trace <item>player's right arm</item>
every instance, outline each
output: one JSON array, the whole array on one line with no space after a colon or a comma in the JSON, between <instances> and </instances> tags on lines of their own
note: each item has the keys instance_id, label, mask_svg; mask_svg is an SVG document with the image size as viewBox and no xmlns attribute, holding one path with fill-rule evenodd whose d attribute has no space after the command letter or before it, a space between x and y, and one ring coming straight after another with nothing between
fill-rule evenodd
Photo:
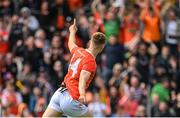
<instances>
[{"instance_id":1,"label":"player's right arm","mask_svg":"<svg viewBox=\"0 0 180 118\"><path fill-rule=\"evenodd\" d=\"M79 100L81 103L85 103L86 102L85 97L86 83L87 81L90 77L91 73L85 70L82 70L80 74L79 82L79 86L78 87L79 93L80 95Z\"/></svg>"},{"instance_id":2,"label":"player's right arm","mask_svg":"<svg viewBox=\"0 0 180 118\"><path fill-rule=\"evenodd\" d=\"M76 43L75 35L76 35L77 30L76 23L76 19L74 19L74 22L69 28L70 33L68 43L68 47L70 51L71 52L73 48L77 46Z\"/></svg>"}]
</instances>

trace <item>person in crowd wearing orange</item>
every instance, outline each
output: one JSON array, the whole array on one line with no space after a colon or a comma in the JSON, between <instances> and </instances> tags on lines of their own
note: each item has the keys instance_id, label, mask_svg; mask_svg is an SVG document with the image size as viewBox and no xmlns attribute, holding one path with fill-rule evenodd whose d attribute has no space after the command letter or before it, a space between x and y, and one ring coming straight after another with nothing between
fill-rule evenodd
<instances>
[{"instance_id":1,"label":"person in crowd wearing orange","mask_svg":"<svg viewBox=\"0 0 180 118\"><path fill-rule=\"evenodd\" d=\"M122 39L121 39L123 43L125 46L126 47L131 50L132 50L139 40L140 36L139 31L139 22L137 16L135 16L135 12L134 14L131 10L124 18L124 22L123 20L121 28L122 31L121 36L122 34Z\"/></svg>"},{"instance_id":2,"label":"person in crowd wearing orange","mask_svg":"<svg viewBox=\"0 0 180 118\"><path fill-rule=\"evenodd\" d=\"M91 8L93 14L94 20L95 18L95 23L100 26L100 30L103 31L104 31L103 23L103 19L102 18L105 12L105 5L100 2L102 1L98 0L94 0L92 3Z\"/></svg>"},{"instance_id":3,"label":"person in crowd wearing orange","mask_svg":"<svg viewBox=\"0 0 180 118\"><path fill-rule=\"evenodd\" d=\"M142 21L144 25L143 33L142 37L145 42L150 43L154 43L158 44L161 38L160 28L161 24L160 15L157 9L154 9L156 8L150 5L148 7L143 10L142 10L140 18Z\"/></svg>"}]
</instances>

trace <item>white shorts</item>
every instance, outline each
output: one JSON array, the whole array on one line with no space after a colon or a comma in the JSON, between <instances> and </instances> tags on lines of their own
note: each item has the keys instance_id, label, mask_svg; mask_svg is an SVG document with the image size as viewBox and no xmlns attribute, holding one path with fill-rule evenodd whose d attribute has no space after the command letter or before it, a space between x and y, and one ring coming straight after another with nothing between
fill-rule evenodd
<instances>
[{"instance_id":1,"label":"white shorts","mask_svg":"<svg viewBox=\"0 0 180 118\"><path fill-rule=\"evenodd\" d=\"M53 95L48 106L50 108L54 109L54 110L64 114L64 115L77 117L78 116L82 116L86 114L87 112L88 114L88 107L78 101L73 99L70 95L69 92L62 87L60 87Z\"/></svg>"}]
</instances>

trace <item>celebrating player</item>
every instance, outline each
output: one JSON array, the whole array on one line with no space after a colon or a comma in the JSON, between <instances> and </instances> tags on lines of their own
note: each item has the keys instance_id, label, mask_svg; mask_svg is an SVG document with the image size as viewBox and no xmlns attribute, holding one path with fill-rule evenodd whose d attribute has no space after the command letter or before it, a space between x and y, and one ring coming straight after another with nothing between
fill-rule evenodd
<instances>
[{"instance_id":1,"label":"celebrating player","mask_svg":"<svg viewBox=\"0 0 180 118\"><path fill-rule=\"evenodd\" d=\"M64 81L59 89L56 91L52 97L47 109L43 115L43 117L56 117L64 115L75 117L82 116L90 116L89 112L88 111L88 107L83 104L86 102L85 93L86 90L90 84L95 74L96 70L96 63L95 59L98 54L102 51L105 45L105 38L106 38L104 34L99 32L94 33L91 38L89 47L86 49L77 46L76 43L75 35L77 31L76 22L74 18L74 23L71 25L69 29L70 33L68 44L69 49L72 55L72 56L68 70L68 72L65 77Z\"/></svg>"}]
</instances>

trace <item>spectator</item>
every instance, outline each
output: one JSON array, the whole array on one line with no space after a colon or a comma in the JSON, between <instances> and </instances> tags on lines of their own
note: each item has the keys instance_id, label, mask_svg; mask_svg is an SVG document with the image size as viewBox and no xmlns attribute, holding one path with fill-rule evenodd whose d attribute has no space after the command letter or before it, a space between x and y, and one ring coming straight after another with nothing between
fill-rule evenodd
<instances>
[{"instance_id":1,"label":"spectator","mask_svg":"<svg viewBox=\"0 0 180 118\"><path fill-rule=\"evenodd\" d=\"M93 115L93 117L104 117L105 115L106 105L100 102L99 97L98 93L97 95L96 93L94 97L94 102L90 103L88 106L88 107L90 111Z\"/></svg>"},{"instance_id":2,"label":"spectator","mask_svg":"<svg viewBox=\"0 0 180 118\"><path fill-rule=\"evenodd\" d=\"M65 26L65 22L67 17L72 15L70 12L69 6L66 4L68 4L66 0L55 0L55 1L52 6L52 11L53 21L55 21L55 22L54 26L55 25L57 29L62 30Z\"/></svg>"},{"instance_id":3,"label":"spectator","mask_svg":"<svg viewBox=\"0 0 180 118\"><path fill-rule=\"evenodd\" d=\"M107 37L107 39L110 39L110 36L113 36L118 37L118 35L120 27L120 17L119 19L117 12L116 14L115 8L112 7L108 9L107 16L104 21L104 31Z\"/></svg>"},{"instance_id":4,"label":"spectator","mask_svg":"<svg viewBox=\"0 0 180 118\"><path fill-rule=\"evenodd\" d=\"M180 32L178 28L178 27L180 23L180 22L176 17L175 12L172 10L170 10L168 16L167 26L166 30L167 28L166 35L166 42L168 45L169 47L170 45L170 50L172 54L175 54L175 49L176 51L177 47L178 40L176 40L180 38L179 34Z\"/></svg>"},{"instance_id":5,"label":"spectator","mask_svg":"<svg viewBox=\"0 0 180 118\"><path fill-rule=\"evenodd\" d=\"M38 29L35 34L35 45L36 47L41 49L45 52L47 52L49 48L50 42L46 39L46 35L43 29Z\"/></svg>"},{"instance_id":6,"label":"spectator","mask_svg":"<svg viewBox=\"0 0 180 118\"><path fill-rule=\"evenodd\" d=\"M39 25L39 23L37 19L35 18L37 17L32 16L30 12L31 12L29 8L25 7L21 9L21 16L19 20L19 22L25 25L27 25L30 30L34 31L38 29Z\"/></svg>"},{"instance_id":7,"label":"spectator","mask_svg":"<svg viewBox=\"0 0 180 118\"><path fill-rule=\"evenodd\" d=\"M162 83L155 84L153 88L152 87L151 97L155 96L153 95L158 95L160 101L164 102L169 101L170 98L169 93L168 86L169 88L169 80L167 78L163 78Z\"/></svg>"},{"instance_id":8,"label":"spectator","mask_svg":"<svg viewBox=\"0 0 180 118\"><path fill-rule=\"evenodd\" d=\"M123 52L124 54L123 50L123 46L118 44L117 39L117 37L113 36L111 36L109 40L109 43L106 45L105 52L108 56L108 58L106 60L106 65L107 71L105 76L106 80L104 81L108 81L108 80L110 77L112 73L111 70L113 68L114 64L119 63L117 62L122 62L123 58Z\"/></svg>"},{"instance_id":9,"label":"spectator","mask_svg":"<svg viewBox=\"0 0 180 118\"><path fill-rule=\"evenodd\" d=\"M169 111L168 106L166 102L160 102L159 108L159 112L158 116L161 117L166 117L164 116L169 117L174 116L170 113L170 109Z\"/></svg>"},{"instance_id":10,"label":"spectator","mask_svg":"<svg viewBox=\"0 0 180 118\"><path fill-rule=\"evenodd\" d=\"M9 36L8 38L9 34L9 29L8 25L9 25L6 20L6 22L5 23L5 19L0 19L0 34L2 38L4 41L8 41Z\"/></svg>"},{"instance_id":11,"label":"spectator","mask_svg":"<svg viewBox=\"0 0 180 118\"><path fill-rule=\"evenodd\" d=\"M35 42L33 41L35 41L34 37L30 36L30 38L29 36L25 42L26 43L22 50L20 51L22 51L21 54L23 58L25 61L26 62L30 63L31 67L32 65L32 70L36 72L38 71L37 69L39 68L42 61L42 55L43 57L42 50L40 49L35 47ZM35 60L37 61L34 61Z\"/></svg>"},{"instance_id":12,"label":"spectator","mask_svg":"<svg viewBox=\"0 0 180 118\"><path fill-rule=\"evenodd\" d=\"M13 59L14 59L12 53L9 53L7 54L5 60L6 58L6 71L11 73L13 77L17 78L16 77L17 73L17 66Z\"/></svg>"},{"instance_id":13,"label":"spectator","mask_svg":"<svg viewBox=\"0 0 180 118\"><path fill-rule=\"evenodd\" d=\"M133 100L138 101L136 102L141 102L143 94L143 91L140 87L139 80L137 76L136 75L132 75L130 81L130 85L131 85L129 89L130 94Z\"/></svg>"},{"instance_id":14,"label":"spectator","mask_svg":"<svg viewBox=\"0 0 180 118\"><path fill-rule=\"evenodd\" d=\"M3 0L5 1L1 1L1 5L0 12L1 10L0 15L12 15L14 10L13 2L9 0Z\"/></svg>"},{"instance_id":15,"label":"spectator","mask_svg":"<svg viewBox=\"0 0 180 118\"><path fill-rule=\"evenodd\" d=\"M135 116L138 117L146 117L146 110L144 106L145 105L139 105L137 109L136 114Z\"/></svg>"},{"instance_id":16,"label":"spectator","mask_svg":"<svg viewBox=\"0 0 180 118\"><path fill-rule=\"evenodd\" d=\"M4 41L2 36L0 34L0 54L2 55L8 53L8 50L9 46L7 41Z\"/></svg>"},{"instance_id":17,"label":"spectator","mask_svg":"<svg viewBox=\"0 0 180 118\"><path fill-rule=\"evenodd\" d=\"M167 68L168 65L167 64L170 56L170 52L168 46L163 46L161 50L161 54L157 57L157 61L160 65L161 64Z\"/></svg>"},{"instance_id":18,"label":"spectator","mask_svg":"<svg viewBox=\"0 0 180 118\"><path fill-rule=\"evenodd\" d=\"M112 116L115 115L115 114L117 110L117 106L116 105L118 102L118 93L117 88L113 87L110 87L110 91L109 89L110 95L110 100L111 112Z\"/></svg>"},{"instance_id":19,"label":"spectator","mask_svg":"<svg viewBox=\"0 0 180 118\"><path fill-rule=\"evenodd\" d=\"M119 87L120 82L121 80L120 81L121 77L122 65L120 63L116 63L118 64L115 64L112 71L113 71L113 73L111 79L109 81L109 86L114 86Z\"/></svg>"},{"instance_id":20,"label":"spectator","mask_svg":"<svg viewBox=\"0 0 180 118\"><path fill-rule=\"evenodd\" d=\"M136 56L138 61L137 64L137 68L141 76L141 81L147 83L148 81L148 70L149 72L148 68L149 64L148 66L149 62L149 57L147 56L149 56L147 51L147 47L145 43L140 43L138 49Z\"/></svg>"},{"instance_id":21,"label":"spectator","mask_svg":"<svg viewBox=\"0 0 180 118\"><path fill-rule=\"evenodd\" d=\"M34 110L37 102L41 95L41 92L39 88L38 87L34 87L33 89L33 93L31 93L29 105L29 108L31 112L36 112Z\"/></svg>"},{"instance_id":22,"label":"spectator","mask_svg":"<svg viewBox=\"0 0 180 118\"><path fill-rule=\"evenodd\" d=\"M23 82L27 82L27 84L29 79L33 74L31 70L32 70L32 69L30 64L28 63L24 63L24 66L21 72L20 71L17 77L18 79L19 80Z\"/></svg>"},{"instance_id":23,"label":"spectator","mask_svg":"<svg viewBox=\"0 0 180 118\"><path fill-rule=\"evenodd\" d=\"M79 25L78 32L77 32L79 37L81 38L79 39L83 39L83 45L86 46L88 42L91 37L90 38L88 32L89 28L89 24L88 19L82 12L82 14L79 19Z\"/></svg>"},{"instance_id":24,"label":"spectator","mask_svg":"<svg viewBox=\"0 0 180 118\"><path fill-rule=\"evenodd\" d=\"M51 75L51 84L54 88L54 90L57 90L59 88L59 84L61 84L62 83L64 78L62 77L64 77L64 73L63 66L61 61L57 60L57 62L56 60L53 66L53 69L51 73L52 77Z\"/></svg>"},{"instance_id":25,"label":"spectator","mask_svg":"<svg viewBox=\"0 0 180 118\"><path fill-rule=\"evenodd\" d=\"M20 93L19 92L15 92L13 84L14 80L12 79L10 80L6 80L6 88L3 90L2 95L2 103L3 107L5 107L8 114L8 116L16 116L18 113L18 103L19 105L22 101L22 97ZM6 78L9 79L11 78Z\"/></svg>"},{"instance_id":26,"label":"spectator","mask_svg":"<svg viewBox=\"0 0 180 118\"><path fill-rule=\"evenodd\" d=\"M121 35L122 39L121 39L123 43L129 50L133 50L136 45L138 42L140 37L139 32L139 22L137 17L135 13L131 11L131 12L126 15L123 22L122 23L121 29L122 31Z\"/></svg>"},{"instance_id":27,"label":"spectator","mask_svg":"<svg viewBox=\"0 0 180 118\"><path fill-rule=\"evenodd\" d=\"M141 20L142 20L144 25L143 36L142 36L145 42L150 43L156 43L157 45L158 46L159 46L159 42L161 38L160 35L160 25L161 27L160 23L161 25L160 20L159 11L154 7L150 5L148 7L144 9L141 13Z\"/></svg>"},{"instance_id":28,"label":"spectator","mask_svg":"<svg viewBox=\"0 0 180 118\"><path fill-rule=\"evenodd\" d=\"M16 44L18 40L23 40L23 34L22 27L23 29L23 24L19 23L19 16L15 14L15 15L12 16L12 21L11 28L9 36L10 48L12 51L14 49L14 45L12 44Z\"/></svg>"},{"instance_id":29,"label":"spectator","mask_svg":"<svg viewBox=\"0 0 180 118\"><path fill-rule=\"evenodd\" d=\"M43 1L40 6L41 6L39 16L38 20L39 18L40 27L45 30L45 31L48 35L46 36L49 36L51 30L52 26L52 22L51 17L52 19L52 13L50 12L52 12L50 8L50 5L48 1ZM49 38L51 37L47 37Z\"/></svg>"},{"instance_id":30,"label":"spectator","mask_svg":"<svg viewBox=\"0 0 180 118\"><path fill-rule=\"evenodd\" d=\"M134 74L139 76L140 75L138 70L137 69L138 60L137 59L135 56L133 56L129 58L128 62L127 73Z\"/></svg>"}]
</instances>

